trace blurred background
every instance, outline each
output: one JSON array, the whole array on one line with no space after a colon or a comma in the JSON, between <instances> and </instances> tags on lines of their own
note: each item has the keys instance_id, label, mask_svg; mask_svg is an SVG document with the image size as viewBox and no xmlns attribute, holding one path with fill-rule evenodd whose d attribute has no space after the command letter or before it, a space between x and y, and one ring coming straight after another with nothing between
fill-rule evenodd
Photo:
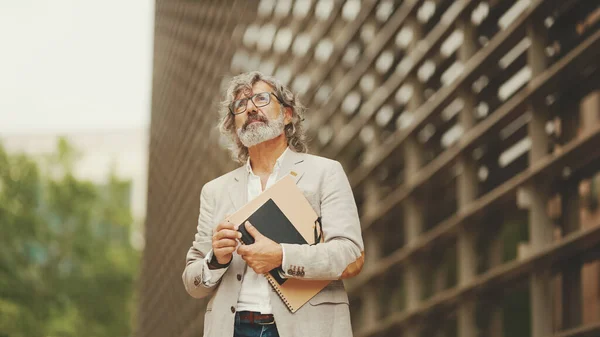
<instances>
[{"instance_id":1,"label":"blurred background","mask_svg":"<svg viewBox=\"0 0 600 337\"><path fill-rule=\"evenodd\" d=\"M201 336L206 300L191 299L180 281L186 254L196 231L200 190L206 182L236 167L217 130L217 106L232 75L255 69L275 76L295 90L306 107L311 152L341 161L348 174L360 212L367 262L359 277L346 281L355 336L548 337L600 336L600 2L589 0L182 0L81 2L28 0L16 2L0 1L0 33L3 48L0 70L0 336Z\"/></svg>"},{"instance_id":2,"label":"blurred background","mask_svg":"<svg viewBox=\"0 0 600 337\"><path fill-rule=\"evenodd\" d=\"M137 306L137 286L144 243L143 233L147 194L148 146L153 49L154 2L149 0L123 1L112 0L95 2L72 0L46 1L34 0L14 1L0 0L0 333L1 337L92 336L133 336Z\"/></svg>"}]
</instances>

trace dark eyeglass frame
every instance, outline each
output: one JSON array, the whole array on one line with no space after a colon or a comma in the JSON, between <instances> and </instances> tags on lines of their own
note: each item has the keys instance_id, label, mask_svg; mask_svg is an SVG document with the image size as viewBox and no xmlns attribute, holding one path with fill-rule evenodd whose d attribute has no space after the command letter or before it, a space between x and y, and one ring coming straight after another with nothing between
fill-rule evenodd
<instances>
[{"instance_id":1,"label":"dark eyeglass frame","mask_svg":"<svg viewBox=\"0 0 600 337\"><path fill-rule=\"evenodd\" d=\"M231 103L229 107L230 113L233 115L238 115L243 113L246 112L247 108L247 100L250 99L254 105L258 108L266 106L270 104L271 100L270 96L272 95L278 100L280 104L287 106L275 93L271 92L261 92L253 95L249 98L245 97L241 99L236 100ZM258 105L254 100L258 95L262 95L266 93L268 93L268 101L264 104ZM240 105L244 107L244 108L245 109L240 112L234 112L234 107L236 104L236 102L245 101L244 103Z\"/></svg>"}]
</instances>

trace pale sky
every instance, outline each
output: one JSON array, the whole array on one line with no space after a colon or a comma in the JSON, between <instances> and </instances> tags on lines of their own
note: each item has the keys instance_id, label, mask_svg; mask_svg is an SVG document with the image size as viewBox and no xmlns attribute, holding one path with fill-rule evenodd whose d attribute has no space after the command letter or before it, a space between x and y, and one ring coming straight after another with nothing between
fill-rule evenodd
<instances>
[{"instance_id":1,"label":"pale sky","mask_svg":"<svg viewBox=\"0 0 600 337\"><path fill-rule=\"evenodd\" d=\"M149 125L153 42L154 0L17 0L0 0L0 133L75 131L144 127Z\"/></svg>"}]
</instances>

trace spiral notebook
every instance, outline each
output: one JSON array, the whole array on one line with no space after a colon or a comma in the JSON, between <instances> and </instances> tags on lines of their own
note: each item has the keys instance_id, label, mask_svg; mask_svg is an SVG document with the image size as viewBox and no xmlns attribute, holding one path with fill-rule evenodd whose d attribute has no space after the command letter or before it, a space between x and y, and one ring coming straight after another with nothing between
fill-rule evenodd
<instances>
[{"instance_id":1,"label":"spiral notebook","mask_svg":"<svg viewBox=\"0 0 600 337\"><path fill-rule=\"evenodd\" d=\"M322 241L322 236L315 235L318 225L318 216L304 196L302 192L296 185L292 176L286 175L254 199L249 202L227 219L234 224L241 225L248 220L264 235L279 243L301 243L316 244L315 239ZM276 270L271 270L265 277L291 312L295 312L331 282L326 280L306 280L294 278L282 279ZM251 244L253 239L246 233L244 244Z\"/></svg>"},{"instance_id":2,"label":"spiral notebook","mask_svg":"<svg viewBox=\"0 0 600 337\"><path fill-rule=\"evenodd\" d=\"M261 234L278 243L303 244L309 244L302 236L290 221L271 198L264 203L246 220L255 226ZM243 244L249 245L256 242L246 229L244 220L238 229L242 234L241 240ZM269 273L280 286L288 280L280 275L278 269L272 269Z\"/></svg>"}]
</instances>

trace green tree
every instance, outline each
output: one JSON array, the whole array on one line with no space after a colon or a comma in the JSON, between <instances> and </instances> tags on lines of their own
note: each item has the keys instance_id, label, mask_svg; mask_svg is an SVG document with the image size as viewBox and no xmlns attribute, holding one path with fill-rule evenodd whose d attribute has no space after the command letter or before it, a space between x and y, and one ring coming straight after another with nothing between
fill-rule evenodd
<instances>
[{"instance_id":1,"label":"green tree","mask_svg":"<svg viewBox=\"0 0 600 337\"><path fill-rule=\"evenodd\" d=\"M0 144L0 336L20 337L51 336L126 336L131 334L131 315L134 310L133 298L135 278L138 272L139 254L129 244L129 231L133 221L129 206L130 181L122 180L112 173L105 184L100 185L76 178L73 171L80 154L64 140L60 139L55 153L41 162L23 154L8 154Z\"/></svg>"}]
</instances>

